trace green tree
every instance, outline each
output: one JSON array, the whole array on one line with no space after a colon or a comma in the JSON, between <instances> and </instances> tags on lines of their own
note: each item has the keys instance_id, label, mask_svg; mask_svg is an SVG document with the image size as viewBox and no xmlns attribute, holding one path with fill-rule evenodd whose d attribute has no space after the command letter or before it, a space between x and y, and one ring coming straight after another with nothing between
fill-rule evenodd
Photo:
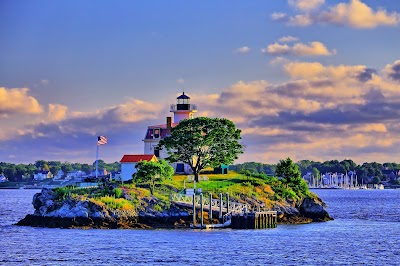
<instances>
[{"instance_id":1,"label":"green tree","mask_svg":"<svg viewBox=\"0 0 400 266\"><path fill-rule=\"evenodd\" d=\"M64 173L66 175L68 173L73 171L73 168L69 162L66 162L61 165L61 169Z\"/></svg>"},{"instance_id":2,"label":"green tree","mask_svg":"<svg viewBox=\"0 0 400 266\"><path fill-rule=\"evenodd\" d=\"M82 163L81 170L86 173L90 173L92 171L93 167L88 164L83 164Z\"/></svg>"},{"instance_id":3,"label":"green tree","mask_svg":"<svg viewBox=\"0 0 400 266\"><path fill-rule=\"evenodd\" d=\"M155 193L154 192L156 181L161 181L165 179L171 178L174 173L173 167L168 164L165 160L164 160L154 162L152 161L141 161L136 164L137 171L136 175L135 173L134 181L139 182L148 182L151 194Z\"/></svg>"},{"instance_id":4,"label":"green tree","mask_svg":"<svg viewBox=\"0 0 400 266\"><path fill-rule=\"evenodd\" d=\"M38 170L42 170L45 164L47 164L47 162L43 160L39 160L35 162L35 166L36 166Z\"/></svg>"},{"instance_id":5,"label":"green tree","mask_svg":"<svg viewBox=\"0 0 400 266\"><path fill-rule=\"evenodd\" d=\"M49 167L50 169L50 171L53 175L57 175L58 171L61 170L61 166L53 166L53 165Z\"/></svg>"},{"instance_id":6,"label":"green tree","mask_svg":"<svg viewBox=\"0 0 400 266\"><path fill-rule=\"evenodd\" d=\"M106 169L106 162L105 164L104 160L100 159L98 161L97 159L98 165L98 170L100 171L102 169ZM93 163L93 167L95 170L96 166L96 161L94 161Z\"/></svg>"},{"instance_id":7,"label":"green tree","mask_svg":"<svg viewBox=\"0 0 400 266\"><path fill-rule=\"evenodd\" d=\"M241 130L237 129L234 123L227 119L223 118L213 118L200 117L192 119L186 119L180 122L172 131L171 136L161 140L158 146L160 150L166 148L169 157L165 158L170 162L182 162L187 164L191 167L197 183L199 180L199 172L206 167L220 167L222 163L227 165L232 164L235 159L237 159L239 154L243 152L243 146L239 143Z\"/></svg>"},{"instance_id":8,"label":"green tree","mask_svg":"<svg viewBox=\"0 0 400 266\"><path fill-rule=\"evenodd\" d=\"M276 174L279 177L281 177L289 182L290 182L297 179L301 179L301 174L298 165L294 164L292 160L289 158L284 159L286 160L280 160L278 164L277 163Z\"/></svg>"},{"instance_id":9,"label":"green tree","mask_svg":"<svg viewBox=\"0 0 400 266\"><path fill-rule=\"evenodd\" d=\"M276 168L276 175L283 178L282 181L287 184L287 186L291 188L298 196L306 197L309 196L309 192L307 184L301 177L301 174L298 165L293 163L293 161L289 158L288 158L284 160L280 160Z\"/></svg>"}]
</instances>

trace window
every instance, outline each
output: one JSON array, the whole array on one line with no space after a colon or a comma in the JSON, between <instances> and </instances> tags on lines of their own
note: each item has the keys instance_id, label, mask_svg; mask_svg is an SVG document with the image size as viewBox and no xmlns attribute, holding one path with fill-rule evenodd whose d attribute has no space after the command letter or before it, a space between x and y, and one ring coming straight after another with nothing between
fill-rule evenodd
<instances>
[{"instance_id":1,"label":"window","mask_svg":"<svg viewBox=\"0 0 400 266\"><path fill-rule=\"evenodd\" d=\"M156 147L158 146L154 147L154 154L158 159L160 155L160 151L158 147Z\"/></svg>"},{"instance_id":2,"label":"window","mask_svg":"<svg viewBox=\"0 0 400 266\"><path fill-rule=\"evenodd\" d=\"M153 138L157 138L156 139L160 138L160 129L154 129L153 132Z\"/></svg>"}]
</instances>

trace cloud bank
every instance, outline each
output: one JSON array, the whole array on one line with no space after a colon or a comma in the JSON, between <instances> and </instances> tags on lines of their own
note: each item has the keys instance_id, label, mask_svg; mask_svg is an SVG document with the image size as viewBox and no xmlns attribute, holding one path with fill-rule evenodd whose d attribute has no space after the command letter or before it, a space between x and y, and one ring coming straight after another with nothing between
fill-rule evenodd
<instances>
[{"instance_id":1,"label":"cloud bank","mask_svg":"<svg viewBox=\"0 0 400 266\"><path fill-rule=\"evenodd\" d=\"M400 24L400 13L394 12L390 12L382 8L375 10L360 0L352 0L348 3L340 3L334 6L330 6L326 9L318 9L319 6L325 2L315 0L311 1L295 0L289 0L288 2L290 6L296 7L302 13L291 15L284 13L276 12L271 15L272 20L284 22L288 25L305 27L315 24L331 24L341 26L345 26L362 29L372 29L381 26L396 26Z\"/></svg>"},{"instance_id":2,"label":"cloud bank","mask_svg":"<svg viewBox=\"0 0 400 266\"><path fill-rule=\"evenodd\" d=\"M391 161L398 154L400 127L400 89L399 74L400 59L379 70L365 65L325 65L317 62L283 61L281 67L288 77L286 82L274 83L264 80L257 80L249 82L239 81L228 87L219 89L213 94L204 94L188 93L199 110L196 116L225 117L234 121L243 133L243 143L247 149L239 161L254 161L272 163L289 156L296 160L305 159L320 160L353 158L360 163L367 161ZM143 138L148 125L165 123L165 116L169 115L168 104L175 102L172 98L160 104L132 98L120 104L89 112L80 112L71 110L66 106L58 104L49 105L47 113L43 111L36 114L40 119L22 127L13 129L13 135L5 137L0 134L0 161L32 162L37 159L94 162L96 134L108 135L109 143L102 147L100 157L110 161L119 160L125 153L143 153ZM29 99L28 90L23 90L24 97Z\"/></svg>"}]
</instances>

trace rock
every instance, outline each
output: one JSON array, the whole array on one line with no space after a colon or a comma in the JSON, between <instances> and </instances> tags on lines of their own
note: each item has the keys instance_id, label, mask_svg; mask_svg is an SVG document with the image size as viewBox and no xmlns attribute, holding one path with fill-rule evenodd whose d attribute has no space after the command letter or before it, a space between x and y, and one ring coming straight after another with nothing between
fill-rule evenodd
<instances>
[{"instance_id":1,"label":"rock","mask_svg":"<svg viewBox=\"0 0 400 266\"><path fill-rule=\"evenodd\" d=\"M43 215L50 211L54 210L55 206L54 201L56 197L56 193L53 190L44 188L41 192L42 193L37 193L34 195L32 204L33 204L36 213L39 214Z\"/></svg>"},{"instance_id":2,"label":"rock","mask_svg":"<svg viewBox=\"0 0 400 266\"><path fill-rule=\"evenodd\" d=\"M305 198L301 204L299 209L301 214L312 219L314 221L324 221L333 220L329 215L327 211L326 210L326 205L321 199L317 198Z\"/></svg>"},{"instance_id":3,"label":"rock","mask_svg":"<svg viewBox=\"0 0 400 266\"><path fill-rule=\"evenodd\" d=\"M140 202L136 210L119 210L111 209L103 205L99 205L87 199L86 200L69 197L63 200L57 199L57 195L52 189L43 189L41 193L34 194L33 203L35 210L34 215L28 215L17 224L24 225L47 227L74 228L72 227L96 228L187 228L192 221L191 208L172 203L167 207L164 202L153 196L143 198ZM308 223L314 221L325 221L331 219L326 210L325 204L319 199L305 199L299 203L283 201L273 205L272 210L278 211L278 223ZM260 203L251 198L250 201L260 207ZM220 222L215 219L215 223Z\"/></svg>"}]
</instances>

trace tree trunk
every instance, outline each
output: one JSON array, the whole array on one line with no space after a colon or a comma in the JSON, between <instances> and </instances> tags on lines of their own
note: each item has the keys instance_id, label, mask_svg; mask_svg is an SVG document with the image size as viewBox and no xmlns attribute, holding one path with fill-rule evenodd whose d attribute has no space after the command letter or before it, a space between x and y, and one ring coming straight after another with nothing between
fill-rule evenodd
<instances>
[{"instance_id":1,"label":"tree trunk","mask_svg":"<svg viewBox=\"0 0 400 266\"><path fill-rule=\"evenodd\" d=\"M149 184L150 191L151 195L153 195L155 184L154 180L151 180Z\"/></svg>"},{"instance_id":2,"label":"tree trunk","mask_svg":"<svg viewBox=\"0 0 400 266\"><path fill-rule=\"evenodd\" d=\"M195 180L198 184L199 181L199 173L198 172L194 172Z\"/></svg>"}]
</instances>

